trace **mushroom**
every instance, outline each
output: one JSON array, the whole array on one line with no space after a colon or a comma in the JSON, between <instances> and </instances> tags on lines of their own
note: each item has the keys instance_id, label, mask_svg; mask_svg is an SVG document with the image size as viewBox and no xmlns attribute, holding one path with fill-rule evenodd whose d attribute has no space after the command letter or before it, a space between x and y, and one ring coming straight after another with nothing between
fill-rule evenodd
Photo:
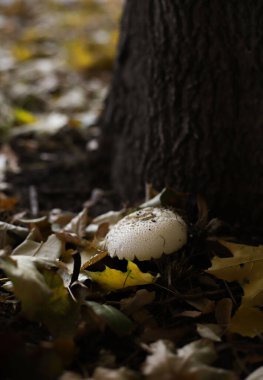
<instances>
[{"instance_id":1,"label":"mushroom","mask_svg":"<svg viewBox=\"0 0 263 380\"><path fill-rule=\"evenodd\" d=\"M123 218L112 227L105 238L104 245L104 249L108 250L110 257L116 256L120 259L134 260L135 256L138 260L149 260L152 258L159 258L163 254L170 254L180 249L187 242L187 227L182 217L175 213L170 209L153 207L148 207L132 213Z\"/></svg>"}]
</instances>

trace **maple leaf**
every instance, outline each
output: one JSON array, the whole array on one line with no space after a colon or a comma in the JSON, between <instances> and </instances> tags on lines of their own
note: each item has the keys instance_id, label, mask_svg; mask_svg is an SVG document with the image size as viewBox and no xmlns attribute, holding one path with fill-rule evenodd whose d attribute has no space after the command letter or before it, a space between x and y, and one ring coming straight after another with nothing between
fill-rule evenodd
<instances>
[{"instance_id":1,"label":"maple leaf","mask_svg":"<svg viewBox=\"0 0 263 380\"><path fill-rule=\"evenodd\" d=\"M134 262L128 261L127 267L127 271L123 272L119 270L110 268L106 266L104 271L99 272L95 272L87 271L88 275L90 279L96 282L104 289L109 291L113 291L121 289L132 286L152 284L157 278L149 273L143 273Z\"/></svg>"},{"instance_id":2,"label":"maple leaf","mask_svg":"<svg viewBox=\"0 0 263 380\"><path fill-rule=\"evenodd\" d=\"M263 314L258 308L263 306L263 246L250 246L241 244L231 243L226 241L220 240L219 243L226 247L233 255L232 257L222 258L218 257L214 257L212 261L212 266L206 271L218 278L231 282L236 280L242 286L244 293L240 307L230 322L229 326L229 330L245 336L253 337L263 332L263 322L262 324Z\"/></svg>"}]
</instances>

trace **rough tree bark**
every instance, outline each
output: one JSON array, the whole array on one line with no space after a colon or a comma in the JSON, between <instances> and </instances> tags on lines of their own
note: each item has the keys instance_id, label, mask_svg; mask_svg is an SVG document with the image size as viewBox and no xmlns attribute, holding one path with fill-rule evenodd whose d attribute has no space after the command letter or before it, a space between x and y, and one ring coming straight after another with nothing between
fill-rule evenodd
<instances>
[{"instance_id":1,"label":"rough tree bark","mask_svg":"<svg viewBox=\"0 0 263 380\"><path fill-rule=\"evenodd\" d=\"M256 0L126 0L121 27L119 48L111 87L102 118L104 141L110 142L112 149L112 176L115 187L123 199L135 200L142 196L145 183L150 181L158 190L168 184L177 190L205 194L211 213L234 223L262 226L263 194L263 157L262 153L263 119L263 1Z\"/></svg>"}]
</instances>

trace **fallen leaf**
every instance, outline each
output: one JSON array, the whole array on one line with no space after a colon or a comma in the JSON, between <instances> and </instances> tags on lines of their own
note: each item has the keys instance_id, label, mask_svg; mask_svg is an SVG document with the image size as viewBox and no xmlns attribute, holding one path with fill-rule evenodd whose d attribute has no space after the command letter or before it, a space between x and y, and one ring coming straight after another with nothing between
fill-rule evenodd
<instances>
[{"instance_id":1,"label":"fallen leaf","mask_svg":"<svg viewBox=\"0 0 263 380\"><path fill-rule=\"evenodd\" d=\"M245 380L262 380L263 376L263 366L260 367L254 371L247 377L246 376Z\"/></svg>"},{"instance_id":2,"label":"fallen leaf","mask_svg":"<svg viewBox=\"0 0 263 380\"><path fill-rule=\"evenodd\" d=\"M210 300L210 299L203 297L204 298L194 299L196 300L188 299L186 297L186 302L200 311L204 314L208 314L214 311L215 306L215 302Z\"/></svg>"},{"instance_id":3,"label":"fallen leaf","mask_svg":"<svg viewBox=\"0 0 263 380\"><path fill-rule=\"evenodd\" d=\"M85 229L87 224L88 218L87 213L87 209L85 208L70 221L63 229L63 231L69 233L73 233L77 235L78 237L82 238L85 234Z\"/></svg>"},{"instance_id":4,"label":"fallen leaf","mask_svg":"<svg viewBox=\"0 0 263 380\"><path fill-rule=\"evenodd\" d=\"M14 225L9 223L3 222L0 221L0 249L4 248L9 245L10 246L12 246L14 242L15 243L21 242L21 239L25 239L28 234L29 230L26 228Z\"/></svg>"},{"instance_id":5,"label":"fallen leaf","mask_svg":"<svg viewBox=\"0 0 263 380\"><path fill-rule=\"evenodd\" d=\"M100 215L93 219L92 223L95 224L99 225L103 223L114 224L115 224L121 219L122 219L125 214L125 209L123 209L119 211L110 211L106 213Z\"/></svg>"},{"instance_id":6,"label":"fallen leaf","mask_svg":"<svg viewBox=\"0 0 263 380\"><path fill-rule=\"evenodd\" d=\"M216 324L197 324L197 331L199 335L203 338L208 339L215 342L220 342L221 340L221 336L222 336L224 331L223 331L222 327Z\"/></svg>"},{"instance_id":7,"label":"fallen leaf","mask_svg":"<svg viewBox=\"0 0 263 380\"><path fill-rule=\"evenodd\" d=\"M59 378L58 380L84 380L83 376L77 373L70 371L65 371Z\"/></svg>"},{"instance_id":8,"label":"fallen leaf","mask_svg":"<svg viewBox=\"0 0 263 380\"><path fill-rule=\"evenodd\" d=\"M239 334L243 336L254 337L262 333L263 331L263 315L262 311L255 307L246 305L247 304L242 304L234 315L231 320L228 328L231 332Z\"/></svg>"},{"instance_id":9,"label":"fallen leaf","mask_svg":"<svg viewBox=\"0 0 263 380\"><path fill-rule=\"evenodd\" d=\"M128 287L133 286L143 285L155 283L156 277L148 273L143 273L134 262L128 261L127 267L127 271L123 272L119 270L109 268L108 266L105 266L105 270L101 272L96 272L86 271L91 280L98 283L103 289L110 291L114 291Z\"/></svg>"},{"instance_id":10,"label":"fallen leaf","mask_svg":"<svg viewBox=\"0 0 263 380\"><path fill-rule=\"evenodd\" d=\"M197 318L201 316L202 314L202 312L201 311L191 310L185 310L185 311L177 313L175 316L176 318L181 317L193 318Z\"/></svg>"},{"instance_id":11,"label":"fallen leaf","mask_svg":"<svg viewBox=\"0 0 263 380\"><path fill-rule=\"evenodd\" d=\"M228 326L229 323L231 319L231 315L233 306L233 303L231 299L229 298L223 298L216 304L215 311L215 317L218 324L223 326L224 327Z\"/></svg>"},{"instance_id":12,"label":"fallen leaf","mask_svg":"<svg viewBox=\"0 0 263 380\"><path fill-rule=\"evenodd\" d=\"M36 259L29 256L20 256L14 257L2 256L0 259L0 266L13 283L17 298L22 301L22 307L29 318L34 319L45 297L50 297L51 292L45 281L43 276L37 268L37 265L42 268L49 267L55 263L53 261L42 259Z\"/></svg>"},{"instance_id":13,"label":"fallen leaf","mask_svg":"<svg viewBox=\"0 0 263 380\"><path fill-rule=\"evenodd\" d=\"M100 304L96 302L92 301L86 301L85 304L89 306L95 314L101 318L116 334L121 335L121 336L130 334L134 326L131 320L124 314L113 306L104 304Z\"/></svg>"},{"instance_id":14,"label":"fallen leaf","mask_svg":"<svg viewBox=\"0 0 263 380\"><path fill-rule=\"evenodd\" d=\"M195 341L175 351L172 342L160 340L148 346L144 346L146 350L150 353L147 357L142 367L142 371L148 380L157 380L161 379L172 380L176 379L185 380L238 380L232 372L210 366L216 359L216 352L213 343L204 339L202 340Z\"/></svg>"},{"instance_id":15,"label":"fallen leaf","mask_svg":"<svg viewBox=\"0 0 263 380\"><path fill-rule=\"evenodd\" d=\"M120 300L120 309L126 313L124 314L131 315L141 309L145 306L152 303L154 301L155 297L155 292L151 292L145 289L139 289L135 294L134 296Z\"/></svg>"},{"instance_id":16,"label":"fallen leaf","mask_svg":"<svg viewBox=\"0 0 263 380\"><path fill-rule=\"evenodd\" d=\"M74 325L76 319L77 305L72 299L64 285L62 280L58 274L50 269L51 266L55 266L54 260L42 257L23 256L19 255L10 257L4 256L0 258L0 266L12 282L14 287L14 292L16 296L21 302L22 306L22 310L29 319L43 322L55 336L64 335L71 335L73 331Z\"/></svg>"},{"instance_id":17,"label":"fallen leaf","mask_svg":"<svg viewBox=\"0 0 263 380\"><path fill-rule=\"evenodd\" d=\"M244 336L248 336L252 337L263 332L263 312L257 308L263 306L263 279L262 275L263 271L263 246L251 246L232 243L220 240L220 244L227 248L233 255L232 257L226 257L222 258L218 257L214 257L212 261L212 266L206 271L209 273L219 278L230 282L233 281L238 281L243 288L244 294L242 298L241 305L232 319L229 326L230 331L238 333Z\"/></svg>"},{"instance_id":18,"label":"fallen leaf","mask_svg":"<svg viewBox=\"0 0 263 380\"><path fill-rule=\"evenodd\" d=\"M97 367L94 372L92 378L89 380L136 380L141 379L139 378L137 373L127 368L123 367L116 369L105 368L101 367Z\"/></svg>"},{"instance_id":19,"label":"fallen leaf","mask_svg":"<svg viewBox=\"0 0 263 380\"><path fill-rule=\"evenodd\" d=\"M35 123L23 125L24 126L13 127L10 133L12 137L23 135L28 133L32 133L49 135L53 135L59 131L63 127L67 124L68 120L67 115L61 113L55 112L45 115L41 115Z\"/></svg>"},{"instance_id":20,"label":"fallen leaf","mask_svg":"<svg viewBox=\"0 0 263 380\"><path fill-rule=\"evenodd\" d=\"M176 208L183 209L187 208L185 206L187 202L189 195L188 193L183 193L177 192L173 190L170 188L164 188L163 190L151 199L147 201L139 206L140 208L164 206L172 206Z\"/></svg>"},{"instance_id":21,"label":"fallen leaf","mask_svg":"<svg viewBox=\"0 0 263 380\"><path fill-rule=\"evenodd\" d=\"M2 193L0 193L0 211L8 211L14 209L14 208L18 202L18 199L15 197L9 197L5 195Z\"/></svg>"},{"instance_id":22,"label":"fallen leaf","mask_svg":"<svg viewBox=\"0 0 263 380\"><path fill-rule=\"evenodd\" d=\"M221 279L228 281L238 281L244 290L244 300L252 304L263 303L263 279L262 275L263 267L263 246L250 246L232 243L224 241L219 242L233 253L233 257L222 258L218 257L214 257L212 261L212 266L206 271L209 273Z\"/></svg>"},{"instance_id":23,"label":"fallen leaf","mask_svg":"<svg viewBox=\"0 0 263 380\"><path fill-rule=\"evenodd\" d=\"M107 251L105 251L97 252L96 250L94 254L94 250L87 251L83 250L81 253L81 258L83 263L84 260L84 262L81 267L81 270L83 270L95 264L104 258L108 255ZM92 255L90 257L90 255L92 251Z\"/></svg>"},{"instance_id":24,"label":"fallen leaf","mask_svg":"<svg viewBox=\"0 0 263 380\"><path fill-rule=\"evenodd\" d=\"M18 124L31 124L36 122L37 120L37 118L30 112L24 109L20 108L15 108L14 113L15 118L15 122Z\"/></svg>"},{"instance_id":25,"label":"fallen leaf","mask_svg":"<svg viewBox=\"0 0 263 380\"><path fill-rule=\"evenodd\" d=\"M46 242L36 242L32 240L28 239L21 244L12 252L12 256L17 256L21 255L38 257L41 258L45 258L55 260L61 256L64 251L64 243L54 234L49 236Z\"/></svg>"}]
</instances>

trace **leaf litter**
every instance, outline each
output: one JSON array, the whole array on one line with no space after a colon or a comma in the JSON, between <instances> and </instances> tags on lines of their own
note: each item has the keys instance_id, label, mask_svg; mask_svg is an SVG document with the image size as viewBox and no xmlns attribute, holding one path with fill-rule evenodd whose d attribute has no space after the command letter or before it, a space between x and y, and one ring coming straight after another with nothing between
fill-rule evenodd
<instances>
[{"instance_id":1,"label":"leaf litter","mask_svg":"<svg viewBox=\"0 0 263 380\"><path fill-rule=\"evenodd\" d=\"M202 230L202 251L195 249L196 241L191 235L197 227L189 219L186 209L181 209L190 231L188 244L178 252L158 259L141 262L137 259L129 261L112 258L100 248L109 228L134 209L121 210L121 214L113 212L93 218L89 216L89 207L77 214L56 211L54 219L54 210L38 218L17 218L15 223L3 223L3 230L10 231L12 238L6 239L0 255L2 305L12 299L15 303L14 318L40 324L43 338L34 342L35 350L43 344L61 366L60 374L63 378L69 370L82 378L98 379L102 378L125 379L134 378L157 379L161 376L167 379L241 379L259 366L261 358L251 357L251 348L260 343L261 319L255 317L255 312L261 313L262 300L259 266L252 265L255 261L261 263L262 247L231 242L209 234L209 230ZM111 354L110 366L105 365L102 359L102 349ZM227 251L227 257L219 257L214 250L222 245ZM200 257L205 257L212 264L196 265L196 260L200 261ZM177 194L169 189L169 197L176 203ZM58 373L50 368L48 376L55 378ZM88 229L89 225L99 225L93 233ZM211 239L216 243L211 250ZM88 360L87 356L92 355L93 360ZM77 362L81 362L81 367L76 367ZM104 229L98 234L101 225ZM185 194L185 203L189 195Z\"/></svg>"},{"instance_id":2,"label":"leaf litter","mask_svg":"<svg viewBox=\"0 0 263 380\"><path fill-rule=\"evenodd\" d=\"M221 222L215 219L209 221L206 203L200 196L195 199L196 212L188 212L194 196L165 189L159 194L148 184L144 203L116 211L117 200L106 191L108 178L107 165L103 175L97 179L93 161L99 145L100 129L97 121L108 84L117 40L117 22L121 8L121 0L51 0L39 3L32 0L0 1L0 29L1 33L0 62L0 114L0 217L0 335L1 379L134 379L237 379L256 380L262 378L262 284L261 265L263 248L253 240L245 244ZM137 209L155 206L172 207L184 217L189 229L188 244L177 253L145 262L120 260L110 257L101 243L112 226L125 216Z\"/></svg>"}]
</instances>

